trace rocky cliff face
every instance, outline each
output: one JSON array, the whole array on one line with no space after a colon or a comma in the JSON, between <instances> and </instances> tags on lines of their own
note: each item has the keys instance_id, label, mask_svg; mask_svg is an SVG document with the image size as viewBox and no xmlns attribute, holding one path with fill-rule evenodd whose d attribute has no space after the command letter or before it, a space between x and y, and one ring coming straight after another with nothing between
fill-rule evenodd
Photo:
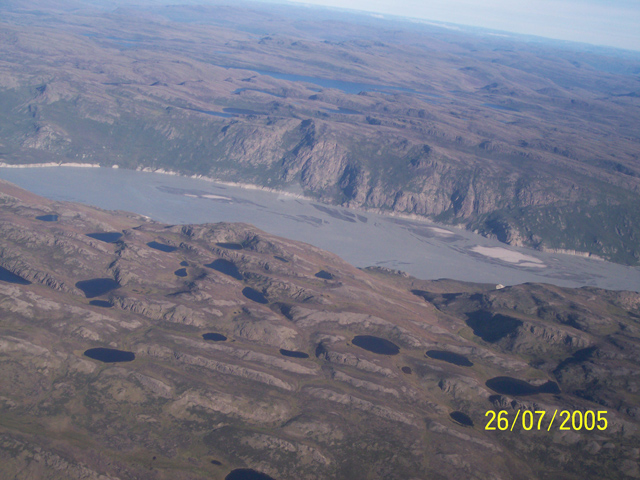
<instances>
[{"instance_id":1,"label":"rocky cliff face","mask_svg":"<svg viewBox=\"0 0 640 480\"><path fill-rule=\"evenodd\" d=\"M422 281L386 269L359 270L316 248L270 235L243 224L167 226L137 216L48 201L0 181L3 202L0 215L0 471L3 477L69 479L224 479L233 468L253 468L276 479L547 478L561 469L563 478L638 478L639 390L636 372L640 365L639 294L530 284L504 288L450 281ZM559 430L559 423L546 430L553 411L606 411L606 430ZM527 411L548 411L543 429L487 430L487 411L506 411L511 420ZM86 234L122 232L114 244L100 241ZM43 214L57 215L57 221L38 221Z\"/></svg>"}]
</instances>

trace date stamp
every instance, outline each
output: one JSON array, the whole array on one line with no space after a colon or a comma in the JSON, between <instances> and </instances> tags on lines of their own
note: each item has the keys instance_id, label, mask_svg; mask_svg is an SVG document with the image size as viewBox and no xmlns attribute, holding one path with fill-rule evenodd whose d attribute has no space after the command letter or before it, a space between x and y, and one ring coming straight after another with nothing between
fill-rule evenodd
<instances>
[{"instance_id":1,"label":"date stamp","mask_svg":"<svg viewBox=\"0 0 640 480\"><path fill-rule=\"evenodd\" d=\"M550 431L555 424L559 431L579 431L584 430L591 431L596 430L604 431L608 426L608 422L606 418L607 411L599 411L590 410L584 411L576 410L572 412L568 410L557 410L548 412L544 410L535 411L525 410L516 410L515 417L511 414L512 420L508 411L504 410L496 411L490 410L485 413L485 417L488 417L488 422L485 426L485 430L489 430L512 431L516 428L521 428L526 431L537 430L543 430ZM545 418L551 419L545 422Z\"/></svg>"}]
</instances>

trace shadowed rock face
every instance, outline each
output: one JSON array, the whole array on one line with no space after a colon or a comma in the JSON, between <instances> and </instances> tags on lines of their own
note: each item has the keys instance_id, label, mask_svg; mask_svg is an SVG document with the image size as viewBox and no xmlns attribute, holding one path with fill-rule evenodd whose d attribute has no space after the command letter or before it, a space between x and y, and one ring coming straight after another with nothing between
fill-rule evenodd
<instances>
[{"instance_id":1,"label":"shadowed rock face","mask_svg":"<svg viewBox=\"0 0 640 480\"><path fill-rule=\"evenodd\" d=\"M0 263L31 283L0 282L0 408L4 420L0 453L3 474L40 476L46 465L58 465L65 479L134 478L196 480L225 477L237 468L262 472L278 480L337 479L469 478L471 468L478 478L544 478L561 468L567 480L626 476L638 442L640 399L634 385L640 361L637 321L640 316L640 294L586 288L577 290L530 284L495 290L495 286L448 281L423 281L389 270L360 270L323 251L239 224L167 226L133 215L64 204L64 223L35 222L32 204L58 212L62 205L13 190L13 201L0 208ZM518 410L595 410L607 410L608 429L593 436L550 435L496 435L484 430L487 411L506 410L512 420ZM124 239L113 246L86 238L86 232L125 231ZM225 260L242 272L240 278L214 272L206 265ZM174 253L155 252L146 245L158 238L181 249ZM340 282L320 282L314 272L330 271ZM229 238L246 246L240 251L219 247ZM186 278L173 275L178 262L190 273ZM606 449L607 461L593 451ZM86 299L102 291L102 299ZM274 260L276 252L289 262Z\"/></svg>"}]
</instances>

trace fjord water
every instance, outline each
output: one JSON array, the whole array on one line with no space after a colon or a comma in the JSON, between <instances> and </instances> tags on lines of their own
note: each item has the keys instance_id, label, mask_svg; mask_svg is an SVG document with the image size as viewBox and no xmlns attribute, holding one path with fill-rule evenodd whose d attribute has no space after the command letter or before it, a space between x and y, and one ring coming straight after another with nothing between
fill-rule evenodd
<instances>
[{"instance_id":1,"label":"fjord water","mask_svg":"<svg viewBox=\"0 0 640 480\"><path fill-rule=\"evenodd\" d=\"M121 169L97 168L0 168L0 177L32 192L52 199L81 202L107 209L130 211L148 216L158 221L173 224L220 222L247 222L270 233L309 243L332 252L358 267L377 266L399 269L422 279L451 278L461 280L509 285L527 282L540 282L572 287L593 286L612 289L640 291L640 269L574 256L544 253L526 249L509 247L495 240L485 238L466 231L419 221L324 205L294 196L232 186L191 178ZM485 248L499 248L538 259L540 266L532 267L531 261L518 265L477 253L478 246ZM206 192L211 195L207 198L199 192Z\"/></svg>"}]
</instances>

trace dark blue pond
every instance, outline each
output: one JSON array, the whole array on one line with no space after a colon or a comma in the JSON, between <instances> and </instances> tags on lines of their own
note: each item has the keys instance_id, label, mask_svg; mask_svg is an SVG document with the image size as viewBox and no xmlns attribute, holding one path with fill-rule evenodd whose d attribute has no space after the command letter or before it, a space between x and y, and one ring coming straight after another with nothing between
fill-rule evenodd
<instances>
[{"instance_id":1,"label":"dark blue pond","mask_svg":"<svg viewBox=\"0 0 640 480\"><path fill-rule=\"evenodd\" d=\"M473 427L474 424L470 417L464 413L459 411L454 411L449 414L452 419L458 423L465 426Z\"/></svg>"},{"instance_id":2,"label":"dark blue pond","mask_svg":"<svg viewBox=\"0 0 640 480\"><path fill-rule=\"evenodd\" d=\"M180 266L187 267L189 265L187 261L182 261L181 263L180 261Z\"/></svg>"},{"instance_id":3,"label":"dark blue pond","mask_svg":"<svg viewBox=\"0 0 640 480\"><path fill-rule=\"evenodd\" d=\"M290 262L288 260L280 256L274 256L274 258L282 262L286 263Z\"/></svg>"},{"instance_id":4,"label":"dark blue pond","mask_svg":"<svg viewBox=\"0 0 640 480\"><path fill-rule=\"evenodd\" d=\"M202 336L204 340L213 341L226 341L227 337L224 335L217 333L206 333L202 335Z\"/></svg>"},{"instance_id":5,"label":"dark blue pond","mask_svg":"<svg viewBox=\"0 0 640 480\"><path fill-rule=\"evenodd\" d=\"M315 277L323 279L330 280L334 278L332 274L324 270L321 270L315 274Z\"/></svg>"},{"instance_id":6,"label":"dark blue pond","mask_svg":"<svg viewBox=\"0 0 640 480\"><path fill-rule=\"evenodd\" d=\"M379 337L368 335L360 335L353 338L352 343L359 347L377 354L390 355L394 355L398 354L400 350L397 345L385 339Z\"/></svg>"},{"instance_id":7,"label":"dark blue pond","mask_svg":"<svg viewBox=\"0 0 640 480\"><path fill-rule=\"evenodd\" d=\"M87 237L93 238L106 243L115 243L121 238L123 234L119 232L105 232L101 233L96 233L86 234Z\"/></svg>"},{"instance_id":8,"label":"dark blue pond","mask_svg":"<svg viewBox=\"0 0 640 480\"><path fill-rule=\"evenodd\" d=\"M86 298L93 298L102 295L120 287L120 285L114 280L110 278L98 278L77 282L75 286L85 293Z\"/></svg>"},{"instance_id":9,"label":"dark blue pond","mask_svg":"<svg viewBox=\"0 0 640 480\"><path fill-rule=\"evenodd\" d=\"M187 276L187 272L186 268L182 268L175 271L174 274L179 277L185 277Z\"/></svg>"},{"instance_id":10,"label":"dark blue pond","mask_svg":"<svg viewBox=\"0 0 640 480\"><path fill-rule=\"evenodd\" d=\"M296 358L309 358L309 356L307 353L296 351L292 351L284 349L280 349L279 351L281 355Z\"/></svg>"},{"instance_id":11,"label":"dark blue pond","mask_svg":"<svg viewBox=\"0 0 640 480\"><path fill-rule=\"evenodd\" d=\"M408 374L412 374L412 370L411 368L407 366L403 366L401 370L402 370L403 373Z\"/></svg>"},{"instance_id":12,"label":"dark blue pond","mask_svg":"<svg viewBox=\"0 0 640 480\"><path fill-rule=\"evenodd\" d=\"M217 259L211 263L204 266L215 270L219 272L232 277L238 280L242 280L244 278L236 266L231 262L227 260L223 259Z\"/></svg>"},{"instance_id":13,"label":"dark blue pond","mask_svg":"<svg viewBox=\"0 0 640 480\"><path fill-rule=\"evenodd\" d=\"M86 350L83 354L88 357L105 363L128 362L135 360L135 354L132 352L100 347Z\"/></svg>"},{"instance_id":14,"label":"dark blue pond","mask_svg":"<svg viewBox=\"0 0 640 480\"><path fill-rule=\"evenodd\" d=\"M147 246L154 249L164 252L168 253L177 250L177 247L172 246L164 244L154 241L147 243Z\"/></svg>"},{"instance_id":15,"label":"dark blue pond","mask_svg":"<svg viewBox=\"0 0 640 480\"><path fill-rule=\"evenodd\" d=\"M455 353L444 351L434 350L426 351L426 355L431 358L444 361L453 364L461 366L466 366L468 367L473 366L473 362L469 361L467 357Z\"/></svg>"},{"instance_id":16,"label":"dark blue pond","mask_svg":"<svg viewBox=\"0 0 640 480\"><path fill-rule=\"evenodd\" d=\"M91 305L106 308L111 308L112 306L112 304L110 302L102 300L93 300L88 303Z\"/></svg>"},{"instance_id":17,"label":"dark blue pond","mask_svg":"<svg viewBox=\"0 0 640 480\"><path fill-rule=\"evenodd\" d=\"M263 473L256 471L252 469L235 469L228 474L225 478L225 480L276 480L271 477Z\"/></svg>"},{"instance_id":18,"label":"dark blue pond","mask_svg":"<svg viewBox=\"0 0 640 480\"><path fill-rule=\"evenodd\" d=\"M2 267L0 267L0 280L10 283L23 285L27 285L31 284L31 282L17 275Z\"/></svg>"},{"instance_id":19,"label":"dark blue pond","mask_svg":"<svg viewBox=\"0 0 640 480\"><path fill-rule=\"evenodd\" d=\"M264 295L260 292L250 287L247 287L242 290L242 294L247 298L255 302L267 305L268 301Z\"/></svg>"},{"instance_id":20,"label":"dark blue pond","mask_svg":"<svg viewBox=\"0 0 640 480\"><path fill-rule=\"evenodd\" d=\"M38 220L48 222L54 222L58 220L58 216L53 214L51 214L47 215L40 216L34 217Z\"/></svg>"},{"instance_id":21,"label":"dark blue pond","mask_svg":"<svg viewBox=\"0 0 640 480\"><path fill-rule=\"evenodd\" d=\"M549 381L542 385L538 386L532 385L525 381L509 377L505 377L501 376L490 379L486 382L487 387L498 393L506 395L521 396L531 395L541 393L551 393L556 394L561 392L556 382Z\"/></svg>"},{"instance_id":22,"label":"dark blue pond","mask_svg":"<svg viewBox=\"0 0 640 480\"><path fill-rule=\"evenodd\" d=\"M221 242L216 244L217 246L228 249L235 250L242 250L243 248L242 244L237 243L225 242Z\"/></svg>"},{"instance_id":23,"label":"dark blue pond","mask_svg":"<svg viewBox=\"0 0 640 480\"><path fill-rule=\"evenodd\" d=\"M473 329L473 333L487 342L492 343L496 342L514 333L523 325L522 321L516 318L500 314L495 314L488 311L481 310L467 314L467 325Z\"/></svg>"}]
</instances>

